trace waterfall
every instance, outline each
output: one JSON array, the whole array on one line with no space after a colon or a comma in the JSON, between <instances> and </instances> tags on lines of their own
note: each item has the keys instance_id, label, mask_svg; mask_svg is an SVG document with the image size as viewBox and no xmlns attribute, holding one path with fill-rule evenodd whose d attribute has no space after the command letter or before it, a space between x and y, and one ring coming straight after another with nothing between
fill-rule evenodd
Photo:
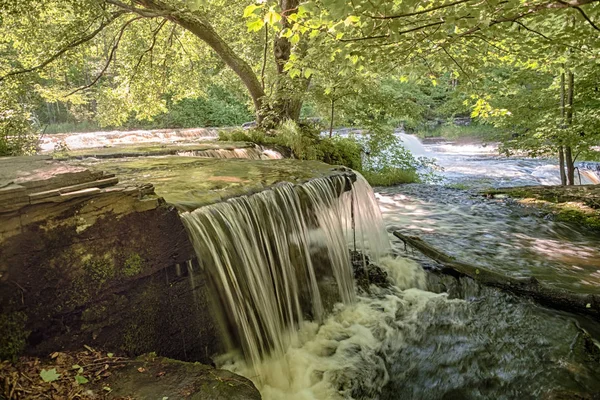
<instances>
[{"instance_id":1,"label":"waterfall","mask_svg":"<svg viewBox=\"0 0 600 400\"><path fill-rule=\"evenodd\" d=\"M223 324L229 334L230 343L241 350L250 365L258 364L267 356L282 357L304 320L321 322L326 314L325 298L333 298L346 304L354 303L356 299L353 274L349 256L349 244L375 258L388 250L389 242L373 192L363 177L357 174L354 183L349 175L336 175L312 180L302 185L282 184L257 194L235 198L181 214L191 239L199 262L213 286Z\"/></svg>"},{"instance_id":2,"label":"waterfall","mask_svg":"<svg viewBox=\"0 0 600 400\"><path fill-rule=\"evenodd\" d=\"M277 151L260 146L256 146L252 148L218 149L179 151L176 155L183 156L196 157L219 158L231 159L234 158L256 160L278 159L282 159L283 155Z\"/></svg>"}]
</instances>

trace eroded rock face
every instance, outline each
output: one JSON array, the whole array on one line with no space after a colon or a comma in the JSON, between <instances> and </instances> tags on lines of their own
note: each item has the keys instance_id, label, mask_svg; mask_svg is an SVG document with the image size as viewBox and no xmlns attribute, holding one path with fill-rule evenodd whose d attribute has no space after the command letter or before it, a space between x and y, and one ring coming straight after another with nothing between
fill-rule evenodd
<instances>
[{"instance_id":1,"label":"eroded rock face","mask_svg":"<svg viewBox=\"0 0 600 400\"><path fill-rule=\"evenodd\" d=\"M123 350L132 355L160 349L161 354L182 359L207 360L218 347L218 333L210 314L203 279L189 280L185 263L195 257L186 232L175 209L153 194L152 185L133 185L115 186L117 180L105 174L67 165L42 157L0 159L0 183L4 189L0 205L0 335L0 358L9 358L24 350L32 354L43 354L63 348L74 348L86 344Z\"/></svg>"}]
</instances>

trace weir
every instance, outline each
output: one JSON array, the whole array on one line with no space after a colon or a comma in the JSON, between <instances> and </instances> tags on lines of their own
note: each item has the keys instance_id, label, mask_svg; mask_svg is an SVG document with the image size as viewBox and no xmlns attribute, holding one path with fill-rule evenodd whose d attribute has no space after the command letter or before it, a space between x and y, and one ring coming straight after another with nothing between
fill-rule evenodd
<instances>
[{"instance_id":1,"label":"weir","mask_svg":"<svg viewBox=\"0 0 600 400\"><path fill-rule=\"evenodd\" d=\"M240 347L249 364L259 364L267 355L276 358L283 355L304 320L321 322L335 300L351 305L356 299L353 274L349 254L349 245L373 257L381 255L388 241L372 191L367 182L359 175L354 183L349 176L337 176L315 179L299 186L287 183L253 195L237 197L225 202L209 205L181 215L189 234L200 265L210 282L222 325L228 333L230 347Z\"/></svg>"}]
</instances>

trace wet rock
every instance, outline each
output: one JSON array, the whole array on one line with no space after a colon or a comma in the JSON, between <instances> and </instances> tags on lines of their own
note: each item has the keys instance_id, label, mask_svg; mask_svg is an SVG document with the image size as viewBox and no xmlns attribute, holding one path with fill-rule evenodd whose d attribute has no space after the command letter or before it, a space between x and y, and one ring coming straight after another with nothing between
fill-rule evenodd
<instances>
[{"instance_id":1,"label":"wet rock","mask_svg":"<svg viewBox=\"0 0 600 400\"><path fill-rule=\"evenodd\" d=\"M387 273L380 267L371 263L369 257L357 251L351 251L351 261L357 286L361 290L369 294L369 286L374 285L385 288L390 286Z\"/></svg>"},{"instance_id":2,"label":"wet rock","mask_svg":"<svg viewBox=\"0 0 600 400\"><path fill-rule=\"evenodd\" d=\"M103 384L111 389L109 398L131 398L141 400L169 399L210 400L224 399L233 400L261 400L260 394L252 382L245 378L228 371L218 369L198 363L189 363L158 357L144 356L139 358L124 368L118 370Z\"/></svg>"}]
</instances>

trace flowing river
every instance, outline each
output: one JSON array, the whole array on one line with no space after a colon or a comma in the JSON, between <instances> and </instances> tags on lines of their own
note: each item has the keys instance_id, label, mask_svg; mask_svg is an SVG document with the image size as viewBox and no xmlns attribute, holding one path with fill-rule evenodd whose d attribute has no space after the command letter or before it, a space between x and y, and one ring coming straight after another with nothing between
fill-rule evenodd
<instances>
[{"instance_id":1,"label":"flowing river","mask_svg":"<svg viewBox=\"0 0 600 400\"><path fill-rule=\"evenodd\" d=\"M372 189L360 175L353 184L341 176L298 185L283 184L257 194L209 205L181 214L203 270L209 271L220 315L239 351L221 355L214 363L253 380L265 400L526 399L593 399L600 395L600 330L597 321L546 309L526 299L481 286L466 278L440 277L424 270L432 262L392 240L391 231L397 229L420 238L461 260L513 276L534 276L544 282L581 293L598 293L600 282L600 237L575 226L551 220L539 210L523 207L514 201L484 199L476 190L485 187L557 183L558 173L551 161L500 158L493 147L457 146L445 143L421 144L415 137L402 135L406 146L417 156L435 157L444 170L440 184L414 184ZM350 242L372 258L386 273L391 283L357 291L347 249ZM201 188L194 174L168 169L164 173L184 180L185 188ZM339 294L332 312L326 308L328 293ZM593 181L598 176L583 170L582 180ZM204 139L210 132L183 132ZM189 277L193 281L196 269L189 265Z\"/></svg>"},{"instance_id":2,"label":"flowing river","mask_svg":"<svg viewBox=\"0 0 600 400\"><path fill-rule=\"evenodd\" d=\"M224 356L217 364L253 379L265 399L307 400L314 399L546 399L593 398L600 393L600 350L590 334L598 339L600 331L596 322L543 308L528 300L480 286L467 279L441 278L426 274L419 263L426 266L429 261L412 252L405 253L400 243L392 242L397 258L381 258L380 264L395 284L386 288L372 286L370 294L360 293L356 302L338 306L323 323L303 322L283 353L251 366L235 355ZM418 184L374 189L388 232L397 229L418 236L462 260L516 276L535 276L549 283L580 292L598 292L600 281L600 238L571 226L549 220L540 212L509 201L489 200L477 195L474 188L481 187L555 183L557 170L547 160L501 159L493 155L494 148L442 144L422 145L413 137L407 136L404 141L416 155L435 157L445 170L440 185Z\"/></svg>"}]
</instances>

